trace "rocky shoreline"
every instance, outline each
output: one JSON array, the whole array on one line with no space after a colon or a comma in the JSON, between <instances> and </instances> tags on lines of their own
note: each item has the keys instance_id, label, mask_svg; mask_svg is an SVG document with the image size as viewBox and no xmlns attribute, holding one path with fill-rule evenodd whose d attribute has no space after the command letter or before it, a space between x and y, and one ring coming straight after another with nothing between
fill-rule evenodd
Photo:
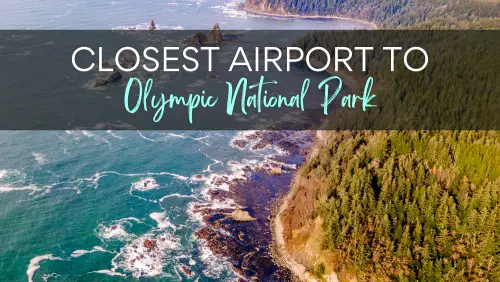
<instances>
[{"instance_id":1,"label":"rocky shoreline","mask_svg":"<svg viewBox=\"0 0 500 282\"><path fill-rule=\"evenodd\" d=\"M253 132L243 132L232 141L232 146L242 149L253 150L261 150L265 148L277 148L276 154L268 155L263 163L247 164L240 164L234 173L239 176L221 175L215 176L207 181L213 186L207 192L208 202L194 205L191 212L202 217L203 225L195 234L197 238L202 239L213 254L227 258L234 273L239 277L239 281L292 281L293 275L289 269L278 264L273 256L273 245L274 241L271 229L271 223L277 202L287 194L296 168L304 161L307 154L315 137L315 131L257 131ZM235 205L216 205L224 202L231 202Z\"/></svg>"}]
</instances>

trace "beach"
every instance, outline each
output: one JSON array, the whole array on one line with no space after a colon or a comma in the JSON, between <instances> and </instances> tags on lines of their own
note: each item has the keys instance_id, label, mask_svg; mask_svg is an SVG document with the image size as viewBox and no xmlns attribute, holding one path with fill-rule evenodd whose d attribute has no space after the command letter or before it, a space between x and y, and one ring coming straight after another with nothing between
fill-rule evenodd
<instances>
[{"instance_id":1,"label":"beach","mask_svg":"<svg viewBox=\"0 0 500 282\"><path fill-rule=\"evenodd\" d=\"M316 15L302 15L287 13L280 13L276 11L270 11L252 8L244 6L243 9L245 11L252 14L264 16L269 17L286 18L291 19L301 19L322 21L335 20L343 20L357 22L365 25L365 28L360 27L359 29L378 29L378 27L375 23L358 19L351 18L347 17L336 16Z\"/></svg>"}]
</instances>

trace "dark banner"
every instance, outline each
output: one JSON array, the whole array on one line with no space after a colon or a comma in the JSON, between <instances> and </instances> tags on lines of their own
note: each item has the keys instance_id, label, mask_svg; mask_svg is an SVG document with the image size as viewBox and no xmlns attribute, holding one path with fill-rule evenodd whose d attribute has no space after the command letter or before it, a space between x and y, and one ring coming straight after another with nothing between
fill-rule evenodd
<instances>
[{"instance_id":1,"label":"dark banner","mask_svg":"<svg viewBox=\"0 0 500 282\"><path fill-rule=\"evenodd\" d=\"M500 31L188 31L0 31L0 77L2 87L0 97L0 130L128 129L203 129L212 130L235 129L362 129L385 130L463 129L500 130L500 78Z\"/></svg>"}]
</instances>

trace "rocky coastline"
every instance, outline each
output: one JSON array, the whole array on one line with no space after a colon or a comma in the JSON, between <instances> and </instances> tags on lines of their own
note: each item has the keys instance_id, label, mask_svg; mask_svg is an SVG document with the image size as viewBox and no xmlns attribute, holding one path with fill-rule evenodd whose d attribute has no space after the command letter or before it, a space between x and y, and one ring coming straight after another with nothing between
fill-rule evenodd
<instances>
[{"instance_id":1,"label":"rocky coastline","mask_svg":"<svg viewBox=\"0 0 500 282\"><path fill-rule=\"evenodd\" d=\"M236 173L241 177L234 178L224 175L216 176L208 180L212 187L207 193L208 202L194 205L191 211L202 218L203 225L194 235L203 241L213 254L227 258L234 273L239 277L239 281L291 281L295 277L288 268L280 266L273 255L274 242L271 225L277 202L287 194L295 171L304 160L310 149L316 135L314 131L256 131L254 132L244 132L236 137L232 142L232 146L242 149L259 150L265 148L274 147L278 148L278 153L266 157L266 161L261 163L240 165ZM229 200L234 202L235 206L219 207L213 204Z\"/></svg>"}]
</instances>

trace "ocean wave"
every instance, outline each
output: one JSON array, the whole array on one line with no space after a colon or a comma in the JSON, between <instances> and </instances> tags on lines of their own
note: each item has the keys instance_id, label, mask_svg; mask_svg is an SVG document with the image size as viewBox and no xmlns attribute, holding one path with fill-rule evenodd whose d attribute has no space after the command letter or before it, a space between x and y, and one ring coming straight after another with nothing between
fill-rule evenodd
<instances>
[{"instance_id":1,"label":"ocean wave","mask_svg":"<svg viewBox=\"0 0 500 282\"><path fill-rule=\"evenodd\" d=\"M231 274L231 265L229 261L225 258L217 255L212 252L205 242L202 242L199 247L200 254L199 257L202 262L205 266L202 272L206 276L210 278L216 279L220 279L223 274Z\"/></svg>"},{"instance_id":2,"label":"ocean wave","mask_svg":"<svg viewBox=\"0 0 500 282\"><path fill-rule=\"evenodd\" d=\"M72 252L70 256L74 258L80 257L87 254L91 253L100 252L106 252L110 253L111 252L106 250L102 247L98 246L94 246L91 250L76 250Z\"/></svg>"},{"instance_id":3,"label":"ocean wave","mask_svg":"<svg viewBox=\"0 0 500 282\"><path fill-rule=\"evenodd\" d=\"M210 6L209 8L216 10L221 10L222 14L228 17L235 18L247 19L250 16L254 16L238 8L241 3L241 1L230 1L228 2L227 2L223 5Z\"/></svg>"},{"instance_id":4,"label":"ocean wave","mask_svg":"<svg viewBox=\"0 0 500 282\"><path fill-rule=\"evenodd\" d=\"M54 256L55 255L50 254L47 254L43 255L37 256L31 259L27 269L26 272L28 279L29 282L33 282L33 276L36 271L40 268L40 263L45 260L63 260L62 258Z\"/></svg>"},{"instance_id":5,"label":"ocean wave","mask_svg":"<svg viewBox=\"0 0 500 282\"><path fill-rule=\"evenodd\" d=\"M90 131L86 130L66 130L65 132L67 135L72 137L75 141L79 141L83 138L86 138L93 139L99 143L104 143L110 145L111 143L109 140L103 137L99 134L96 134Z\"/></svg>"},{"instance_id":6,"label":"ocean wave","mask_svg":"<svg viewBox=\"0 0 500 282\"><path fill-rule=\"evenodd\" d=\"M16 191L31 191L30 195L38 191L46 191L50 190L51 186L44 186L40 187L35 185L30 185L17 187L13 186L4 186L0 185L0 193L4 193Z\"/></svg>"},{"instance_id":7,"label":"ocean wave","mask_svg":"<svg viewBox=\"0 0 500 282\"><path fill-rule=\"evenodd\" d=\"M22 172L18 170L6 169L2 169L4 170L0 170L0 180L7 179L15 178L15 180L23 179L26 177L25 173Z\"/></svg>"},{"instance_id":8,"label":"ocean wave","mask_svg":"<svg viewBox=\"0 0 500 282\"><path fill-rule=\"evenodd\" d=\"M45 158L47 158L45 154L37 152L32 152L32 156L34 157L36 162L37 162L38 165L42 165L46 163L47 159Z\"/></svg>"},{"instance_id":9,"label":"ocean wave","mask_svg":"<svg viewBox=\"0 0 500 282\"><path fill-rule=\"evenodd\" d=\"M80 184L86 182L93 184L94 188L97 188L100 179L109 175L115 175L127 177L142 177L147 176L145 177L162 176L170 176L178 180L185 181L189 180L189 177L174 173L170 172L155 172L133 173L122 173L115 171L104 171L100 172L95 172L92 176L85 178L81 178L67 183L73 183ZM150 183L145 185L147 186L152 184ZM141 185L140 183L136 185ZM134 186L135 184L131 185ZM141 184L144 185L144 183Z\"/></svg>"},{"instance_id":10,"label":"ocean wave","mask_svg":"<svg viewBox=\"0 0 500 282\"><path fill-rule=\"evenodd\" d=\"M105 132L109 134L113 137L121 140L125 138L124 137L116 134L111 130L108 130Z\"/></svg>"},{"instance_id":11,"label":"ocean wave","mask_svg":"<svg viewBox=\"0 0 500 282\"><path fill-rule=\"evenodd\" d=\"M157 223L157 227L160 229L164 229L169 228L169 227L175 231L178 228L173 224L171 223L167 216L166 212L154 212L150 214L150 217Z\"/></svg>"},{"instance_id":12,"label":"ocean wave","mask_svg":"<svg viewBox=\"0 0 500 282\"><path fill-rule=\"evenodd\" d=\"M126 277L126 275L122 273L114 271L115 270L102 269L104 270L100 270L89 272L91 273L95 273L102 274L110 276L117 276Z\"/></svg>"},{"instance_id":13,"label":"ocean wave","mask_svg":"<svg viewBox=\"0 0 500 282\"><path fill-rule=\"evenodd\" d=\"M143 223L143 221L133 217L129 217L117 220L116 220L107 225L100 223L96 229L97 236L104 242L109 242L115 240L127 242L137 237L135 235L128 232L132 228L133 222L139 223Z\"/></svg>"},{"instance_id":14,"label":"ocean wave","mask_svg":"<svg viewBox=\"0 0 500 282\"><path fill-rule=\"evenodd\" d=\"M112 27L111 29L114 30L148 30L149 28L149 22L144 22L146 23L140 23L135 25L121 26ZM180 25L171 25L155 24L157 30L184 30L184 27Z\"/></svg>"},{"instance_id":15,"label":"ocean wave","mask_svg":"<svg viewBox=\"0 0 500 282\"><path fill-rule=\"evenodd\" d=\"M144 191L148 191L151 190L156 189L160 186L153 177L146 177L148 178L143 178L138 181L132 183L130 190Z\"/></svg>"},{"instance_id":16,"label":"ocean wave","mask_svg":"<svg viewBox=\"0 0 500 282\"><path fill-rule=\"evenodd\" d=\"M180 248L180 243L178 238L171 234L166 232L164 232L158 235L150 234L144 235L132 241L122 248L115 260L119 260L116 266L132 274L134 278L159 276L166 273L163 272L163 268L169 256L168 251L172 250L176 250Z\"/></svg>"}]
</instances>

